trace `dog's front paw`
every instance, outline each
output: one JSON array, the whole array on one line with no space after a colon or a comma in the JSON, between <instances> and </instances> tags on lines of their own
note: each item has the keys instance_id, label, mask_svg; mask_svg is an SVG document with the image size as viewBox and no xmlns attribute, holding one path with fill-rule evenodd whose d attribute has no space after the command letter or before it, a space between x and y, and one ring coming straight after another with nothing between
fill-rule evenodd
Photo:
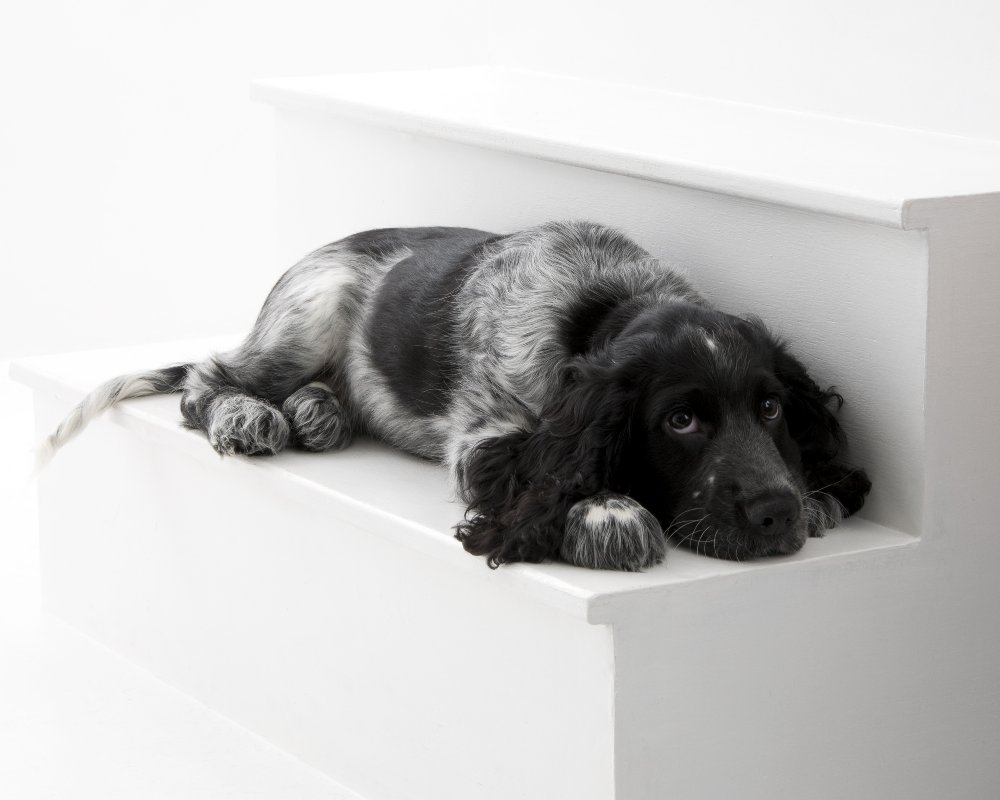
<instances>
[{"instance_id":1,"label":"dog's front paw","mask_svg":"<svg viewBox=\"0 0 1000 800\"><path fill-rule=\"evenodd\" d=\"M234 394L219 400L212 410L208 428L208 435L211 446L221 455L243 454L248 455L269 455L277 453L287 445L290 434L289 423L279 410L265 401L243 395Z\"/></svg>"},{"instance_id":2,"label":"dog's front paw","mask_svg":"<svg viewBox=\"0 0 1000 800\"><path fill-rule=\"evenodd\" d=\"M843 508L846 516L853 515L861 509L867 496L871 490L872 484L866 473L860 469L844 467L844 477L829 487L828 492L837 499Z\"/></svg>"},{"instance_id":3,"label":"dog's front paw","mask_svg":"<svg viewBox=\"0 0 1000 800\"><path fill-rule=\"evenodd\" d=\"M805 506L809 536L822 536L826 529L835 528L842 518L855 514L864 505L865 499L872 487L871 481L863 470L837 464L827 464L810 474L810 489L806 494Z\"/></svg>"},{"instance_id":4,"label":"dog's front paw","mask_svg":"<svg viewBox=\"0 0 1000 800\"><path fill-rule=\"evenodd\" d=\"M647 509L627 496L606 492L579 501L570 510L567 516L563 542L559 554L569 563L590 568L636 571L652 566L663 560L666 547L664 534L658 521Z\"/></svg>"}]
</instances>

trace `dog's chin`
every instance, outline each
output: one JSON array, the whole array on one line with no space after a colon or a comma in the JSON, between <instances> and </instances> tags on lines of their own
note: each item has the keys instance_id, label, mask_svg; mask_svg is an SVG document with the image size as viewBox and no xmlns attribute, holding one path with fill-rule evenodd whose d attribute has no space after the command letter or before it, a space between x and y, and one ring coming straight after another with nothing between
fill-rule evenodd
<instances>
[{"instance_id":1,"label":"dog's chin","mask_svg":"<svg viewBox=\"0 0 1000 800\"><path fill-rule=\"evenodd\" d=\"M774 556L791 555L801 550L807 538L804 528L802 532L794 531L777 538L766 538L758 536L743 536L730 543L724 545L714 554L717 558L742 561L759 558Z\"/></svg>"},{"instance_id":2,"label":"dog's chin","mask_svg":"<svg viewBox=\"0 0 1000 800\"><path fill-rule=\"evenodd\" d=\"M688 537L672 535L671 539L674 543L688 548L699 554L725 560L738 561L745 561L772 556L790 555L800 551L808 537L806 526L802 524L780 536L767 537L753 534L740 529L721 526L706 525L701 535Z\"/></svg>"}]
</instances>

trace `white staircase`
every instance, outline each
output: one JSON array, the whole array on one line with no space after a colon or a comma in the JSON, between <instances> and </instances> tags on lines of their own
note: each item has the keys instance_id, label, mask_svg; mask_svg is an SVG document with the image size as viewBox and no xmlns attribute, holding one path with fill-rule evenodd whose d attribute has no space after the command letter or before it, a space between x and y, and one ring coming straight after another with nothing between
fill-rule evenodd
<instances>
[{"instance_id":1,"label":"white staircase","mask_svg":"<svg viewBox=\"0 0 1000 800\"><path fill-rule=\"evenodd\" d=\"M455 224L504 231L552 218L587 217L621 227L663 261L689 269L695 284L727 311L758 314L788 337L822 382L836 384L849 401L842 414L857 460L876 483L863 515L791 557L738 565L672 550L662 566L638 575L586 571L560 564L508 566L494 572L463 552L450 530L461 516L441 468L366 442L338 454L219 459L198 434L180 429L175 396L128 402L68 447L40 478L44 595L49 609L371 800L746 798L983 798L996 793L1000 670L995 569L1000 550L992 508L1000 432L989 406L998 392L1000 148L990 143L509 70L475 69L261 81L254 93L277 106L279 207L289 263L312 247L357 230L388 225ZM14 374L35 389L39 432L47 432L85 391L118 372L200 357L217 342L188 343L23 360Z\"/></svg>"}]
</instances>

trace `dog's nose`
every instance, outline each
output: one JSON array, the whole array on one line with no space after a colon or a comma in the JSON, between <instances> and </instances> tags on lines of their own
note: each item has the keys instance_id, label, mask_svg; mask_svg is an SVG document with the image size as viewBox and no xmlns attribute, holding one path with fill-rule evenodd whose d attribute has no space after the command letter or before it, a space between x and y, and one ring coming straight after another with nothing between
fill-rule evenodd
<instances>
[{"instance_id":1,"label":"dog's nose","mask_svg":"<svg viewBox=\"0 0 1000 800\"><path fill-rule=\"evenodd\" d=\"M746 502L743 509L747 519L747 527L750 532L769 537L780 536L792 527L797 520L799 512L799 504L794 494L787 492L769 492L758 495Z\"/></svg>"}]
</instances>

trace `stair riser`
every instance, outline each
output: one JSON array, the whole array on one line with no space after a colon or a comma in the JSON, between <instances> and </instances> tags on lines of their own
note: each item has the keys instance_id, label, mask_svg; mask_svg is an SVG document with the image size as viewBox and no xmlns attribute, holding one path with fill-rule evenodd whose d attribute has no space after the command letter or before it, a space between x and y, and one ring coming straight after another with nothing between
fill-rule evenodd
<instances>
[{"instance_id":1,"label":"stair riser","mask_svg":"<svg viewBox=\"0 0 1000 800\"><path fill-rule=\"evenodd\" d=\"M217 710L320 769L370 800L570 797L603 800L613 796L613 657L610 631L510 593L489 569L460 570L344 521L344 509L318 495L306 501L296 487L274 482L252 462L234 458L221 463L205 444L204 454L166 447L113 412L65 450L42 477L40 486L44 601L47 608ZM46 431L71 408L68 399L38 397L39 432Z\"/></svg>"},{"instance_id":2,"label":"stair riser","mask_svg":"<svg viewBox=\"0 0 1000 800\"><path fill-rule=\"evenodd\" d=\"M786 337L824 385L836 385L848 400L840 416L852 442L852 459L868 468L877 483L864 512L868 519L914 534L920 533L924 440L924 364L926 353L927 238L923 232L895 229L444 141L397 133L309 113L278 110L279 200L283 245L289 262L322 243L359 230L390 225L459 225L507 232L550 219L589 218L619 227L666 264L687 269L695 285L726 312L760 315L773 329Z\"/></svg>"}]
</instances>

